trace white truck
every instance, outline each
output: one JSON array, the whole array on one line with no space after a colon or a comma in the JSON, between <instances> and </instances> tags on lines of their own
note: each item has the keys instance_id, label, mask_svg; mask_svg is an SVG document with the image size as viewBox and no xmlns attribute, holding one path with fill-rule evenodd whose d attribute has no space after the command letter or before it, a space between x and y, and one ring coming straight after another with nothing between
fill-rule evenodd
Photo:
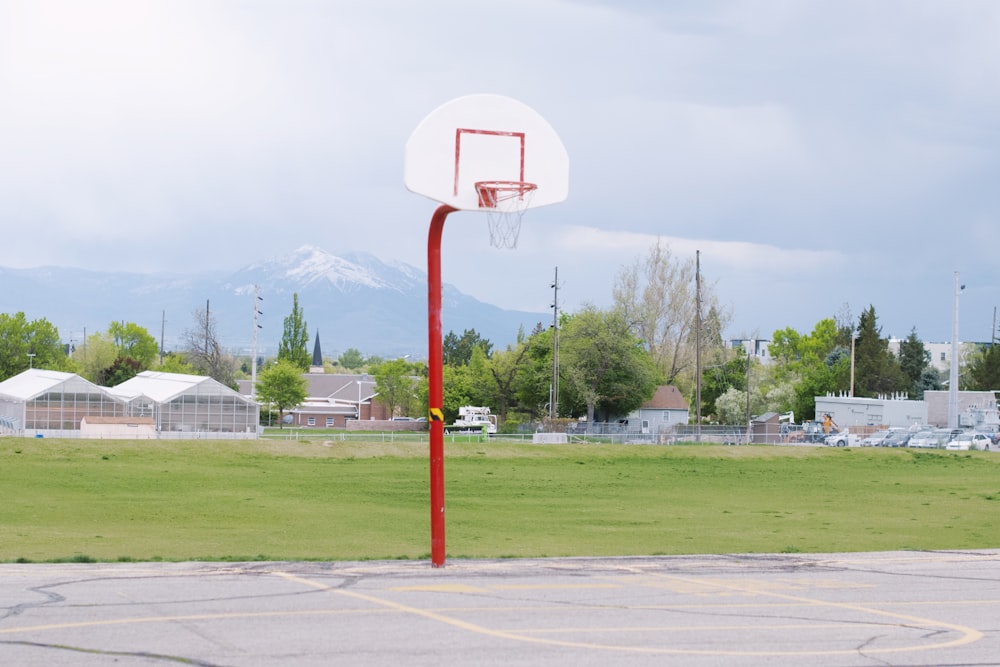
<instances>
[{"instance_id":1,"label":"white truck","mask_svg":"<svg viewBox=\"0 0 1000 667\"><path fill-rule=\"evenodd\" d=\"M492 435L497 432L497 420L496 416L492 414L488 406L461 406L459 409L459 417L454 424L447 426L446 430L450 432L481 432L484 426L488 434Z\"/></svg>"}]
</instances>

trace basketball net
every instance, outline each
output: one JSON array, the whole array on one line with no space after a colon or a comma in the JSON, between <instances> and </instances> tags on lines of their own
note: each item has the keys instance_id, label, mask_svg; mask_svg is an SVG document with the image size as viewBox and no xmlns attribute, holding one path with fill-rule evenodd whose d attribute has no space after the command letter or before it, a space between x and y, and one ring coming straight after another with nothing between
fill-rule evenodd
<instances>
[{"instance_id":1,"label":"basketball net","mask_svg":"<svg viewBox=\"0 0 1000 667\"><path fill-rule=\"evenodd\" d=\"M487 213L490 238L492 247L512 249L516 248L523 214L530 204L533 195L537 188L537 184L519 181L483 181L474 183L480 200L478 206Z\"/></svg>"}]
</instances>

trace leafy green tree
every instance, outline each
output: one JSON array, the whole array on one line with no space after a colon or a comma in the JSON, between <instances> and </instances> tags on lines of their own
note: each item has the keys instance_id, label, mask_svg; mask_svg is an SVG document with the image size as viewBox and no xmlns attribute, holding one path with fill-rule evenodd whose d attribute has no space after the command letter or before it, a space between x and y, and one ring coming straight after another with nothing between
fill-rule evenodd
<instances>
[{"instance_id":1,"label":"leafy green tree","mask_svg":"<svg viewBox=\"0 0 1000 667\"><path fill-rule=\"evenodd\" d=\"M278 359L288 361L304 372L310 367L312 357L308 349L308 337L307 328L299 302L297 293L293 293L293 308L291 314L284 319L283 334L279 344Z\"/></svg>"},{"instance_id":2,"label":"leafy green tree","mask_svg":"<svg viewBox=\"0 0 1000 667\"><path fill-rule=\"evenodd\" d=\"M719 414L716 400L731 389L746 391L747 366L751 361L741 346L735 353L732 359L726 362L711 365L703 369L702 374L701 396L702 400L702 415Z\"/></svg>"},{"instance_id":3,"label":"leafy green tree","mask_svg":"<svg viewBox=\"0 0 1000 667\"><path fill-rule=\"evenodd\" d=\"M1000 388L1000 345L993 344L972 358L966 372L970 379L970 390L988 391Z\"/></svg>"},{"instance_id":4,"label":"leafy green tree","mask_svg":"<svg viewBox=\"0 0 1000 667\"><path fill-rule=\"evenodd\" d=\"M280 359L261 372L256 383L256 392L258 400L264 403L271 404L279 410L279 429L283 423L283 415L285 411L302 403L307 396L307 383L300 369L295 365L285 360Z\"/></svg>"},{"instance_id":5,"label":"leafy green tree","mask_svg":"<svg viewBox=\"0 0 1000 667\"><path fill-rule=\"evenodd\" d=\"M516 346L508 346L503 350L494 352L488 360L481 349L477 349L477 355L482 357L483 372L486 377L484 391L490 397L487 402L491 407L496 405L499 423L506 421L509 408L516 402L516 387L519 374L527 367L527 358L530 347L530 343L519 334Z\"/></svg>"},{"instance_id":6,"label":"leafy green tree","mask_svg":"<svg viewBox=\"0 0 1000 667\"><path fill-rule=\"evenodd\" d=\"M112 322L108 328L108 332L118 350L118 356L130 358L138 362L141 370L149 369L157 358L159 353L159 348L155 338L143 327L131 322Z\"/></svg>"},{"instance_id":7,"label":"leafy green tree","mask_svg":"<svg viewBox=\"0 0 1000 667\"><path fill-rule=\"evenodd\" d=\"M945 388L939 371L930 365L923 370L915 392L914 400L922 400L926 391L939 391Z\"/></svg>"},{"instance_id":8,"label":"leafy green tree","mask_svg":"<svg viewBox=\"0 0 1000 667\"><path fill-rule=\"evenodd\" d=\"M59 370L67 368L67 359L56 328L44 318L37 320L28 321L23 311L12 315L0 312L0 380L4 380L32 367Z\"/></svg>"},{"instance_id":9,"label":"leafy green tree","mask_svg":"<svg viewBox=\"0 0 1000 667\"><path fill-rule=\"evenodd\" d=\"M741 390L731 386L728 390L715 401L718 420L720 424L735 425L746 427L748 423L747 414L747 394L745 390ZM767 411L765 397L760 391L752 388L750 394L750 418Z\"/></svg>"},{"instance_id":10,"label":"leafy green tree","mask_svg":"<svg viewBox=\"0 0 1000 667\"><path fill-rule=\"evenodd\" d=\"M96 332L85 339L82 345L75 350L74 357L78 367L80 375L91 382L99 385L103 382L105 370L111 367L118 355L118 351L110 337L106 332Z\"/></svg>"},{"instance_id":11,"label":"leafy green tree","mask_svg":"<svg viewBox=\"0 0 1000 667\"><path fill-rule=\"evenodd\" d=\"M417 383L413 374L413 368L404 358L386 361L371 369L376 383L375 389L378 394L377 400L385 406L390 417L395 416L398 408L408 408L413 401L417 391Z\"/></svg>"},{"instance_id":12,"label":"leafy green tree","mask_svg":"<svg viewBox=\"0 0 1000 667\"><path fill-rule=\"evenodd\" d=\"M775 385L794 386L794 400L783 399L783 405L793 411L798 420L813 419L815 415L815 397L824 395L829 392L846 391L850 374L850 352L840 344L841 332L833 318L828 318L818 321L810 334L802 334L790 328L775 331L769 349L774 361L772 380ZM785 412L789 410L782 409L775 411Z\"/></svg>"},{"instance_id":13,"label":"leafy green tree","mask_svg":"<svg viewBox=\"0 0 1000 667\"><path fill-rule=\"evenodd\" d=\"M453 332L449 332L442 341L442 347L443 363L451 365L465 365L471 362L474 348L480 348L487 358L491 355L493 346L491 342L484 338L474 329L466 329L460 338Z\"/></svg>"},{"instance_id":14,"label":"leafy green tree","mask_svg":"<svg viewBox=\"0 0 1000 667\"><path fill-rule=\"evenodd\" d=\"M926 380L931 377L937 380L937 372L930 366L930 354L923 343L919 338L914 327L908 337L900 342L898 358L900 368L909 382L908 393L913 400L922 400L924 391L933 387L926 387ZM927 374L928 369L932 371L932 375Z\"/></svg>"},{"instance_id":15,"label":"leafy green tree","mask_svg":"<svg viewBox=\"0 0 1000 667\"><path fill-rule=\"evenodd\" d=\"M908 390L913 384L903 371L896 357L888 348L888 339L882 338L874 306L869 306L860 317L854 353L855 363L855 380L854 395L861 397L875 397L879 395Z\"/></svg>"},{"instance_id":16,"label":"leafy green tree","mask_svg":"<svg viewBox=\"0 0 1000 667\"><path fill-rule=\"evenodd\" d=\"M843 348L838 348L821 363L817 365L812 365L803 370L800 380L795 385L795 396L793 410L797 419L807 420L815 418L815 397L842 390L849 383L850 365L850 356L848 351L845 355Z\"/></svg>"},{"instance_id":17,"label":"leafy green tree","mask_svg":"<svg viewBox=\"0 0 1000 667\"><path fill-rule=\"evenodd\" d=\"M560 340L560 372L565 374L567 392L561 392L576 409L586 410L588 421L593 421L596 410L600 410L605 418L627 414L652 397L661 376L654 361L644 348L642 342L633 333L621 310L602 311L589 306L566 320Z\"/></svg>"},{"instance_id":18,"label":"leafy green tree","mask_svg":"<svg viewBox=\"0 0 1000 667\"><path fill-rule=\"evenodd\" d=\"M446 365L442 366L443 394L443 411L446 424L453 423L458 416L458 410L460 406L469 405L481 405L482 403L475 387L476 383L471 368L466 365Z\"/></svg>"},{"instance_id":19,"label":"leafy green tree","mask_svg":"<svg viewBox=\"0 0 1000 667\"><path fill-rule=\"evenodd\" d=\"M522 410L527 411L533 419L542 414L548 414L553 382L553 332L551 328L543 328L540 323L532 332L528 339L527 349L522 366L515 378L514 389L516 401ZM558 406L562 412L567 405L559 400ZM561 317L563 324L568 316L564 312Z\"/></svg>"},{"instance_id":20,"label":"leafy green tree","mask_svg":"<svg viewBox=\"0 0 1000 667\"><path fill-rule=\"evenodd\" d=\"M161 372L182 374L197 375L197 370L190 364L186 360L184 355L173 352L168 352L164 357L162 363L156 366L156 370Z\"/></svg>"},{"instance_id":21,"label":"leafy green tree","mask_svg":"<svg viewBox=\"0 0 1000 667\"><path fill-rule=\"evenodd\" d=\"M365 362L363 354L355 348L349 348L342 353L338 358L338 362L341 367L351 370L355 370L364 366Z\"/></svg>"},{"instance_id":22,"label":"leafy green tree","mask_svg":"<svg viewBox=\"0 0 1000 667\"><path fill-rule=\"evenodd\" d=\"M110 387L116 386L136 376L142 369L142 365L139 361L127 356L118 356L108 368L103 371L99 384Z\"/></svg>"}]
</instances>

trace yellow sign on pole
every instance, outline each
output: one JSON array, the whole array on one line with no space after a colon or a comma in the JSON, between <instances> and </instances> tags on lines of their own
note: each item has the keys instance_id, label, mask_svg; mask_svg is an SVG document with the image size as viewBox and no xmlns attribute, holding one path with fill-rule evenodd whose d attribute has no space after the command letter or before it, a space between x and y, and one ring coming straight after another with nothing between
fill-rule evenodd
<instances>
[{"instance_id":1,"label":"yellow sign on pole","mask_svg":"<svg viewBox=\"0 0 1000 667\"><path fill-rule=\"evenodd\" d=\"M429 413L429 417L430 421L444 422L443 412L440 408L430 408Z\"/></svg>"}]
</instances>

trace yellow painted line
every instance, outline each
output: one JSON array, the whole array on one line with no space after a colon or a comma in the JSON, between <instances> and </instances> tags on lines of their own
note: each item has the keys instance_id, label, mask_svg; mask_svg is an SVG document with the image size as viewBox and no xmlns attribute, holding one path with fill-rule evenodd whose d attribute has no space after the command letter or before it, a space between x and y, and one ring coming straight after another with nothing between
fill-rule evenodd
<instances>
[{"instance_id":1,"label":"yellow painted line","mask_svg":"<svg viewBox=\"0 0 1000 667\"><path fill-rule=\"evenodd\" d=\"M389 613L389 610L381 609L359 609L327 610L312 610L269 612L241 612L145 617L122 618L101 620L59 623L29 626L0 628L0 635L18 634L41 631L95 627L101 627L187 621L240 619L245 618L267 618L289 616L336 615L367 613L381 614Z\"/></svg>"},{"instance_id":2,"label":"yellow painted line","mask_svg":"<svg viewBox=\"0 0 1000 667\"><path fill-rule=\"evenodd\" d=\"M743 588L738 585L715 582L717 586L752 595L758 595L806 604L817 607L826 607L842 609L894 619L905 623L951 630L962 635L956 640L909 647L865 648L865 654L889 653L932 650L955 647L973 643L982 639L983 633L973 628L927 618L887 611L856 604L827 601L754 588ZM691 583L699 583L699 581L671 575L644 572L643 575ZM822 655L856 653L856 649L841 651L822 651ZM808 654L795 652L788 655L803 655Z\"/></svg>"},{"instance_id":3,"label":"yellow painted line","mask_svg":"<svg viewBox=\"0 0 1000 667\"><path fill-rule=\"evenodd\" d=\"M489 628L426 609L422 609L351 590L335 588L322 583L287 573L275 572L274 575L320 590L365 601L401 612L436 621L481 635L527 643L617 652L655 654L728 656L804 656L857 655L857 648L803 651L768 651L701 649L680 649L606 644L542 638L532 635L533 630L508 631ZM954 630L962 635L956 640L927 645L880 648L868 647L865 654L909 652L956 647L982 639L982 633L972 628L901 614L897 614L846 603L834 603L764 591L740 591L742 592L790 600L813 607L823 606L839 608L902 620L924 626ZM600 632L602 628L593 627L586 629L591 633ZM744 630L754 630L756 626L739 626ZM661 575L665 578L684 578Z\"/></svg>"},{"instance_id":4,"label":"yellow painted line","mask_svg":"<svg viewBox=\"0 0 1000 667\"><path fill-rule=\"evenodd\" d=\"M633 633L637 634L671 632L723 632L757 630L773 631L778 630L807 630L831 628L856 628L862 626L884 626L884 623L873 623L829 622L827 623L769 624L760 624L751 626L741 625L720 625L698 626L676 625L671 626L601 627L522 629L517 631L536 635L543 634L567 634L582 633L591 634L597 631L604 633L620 633L624 634Z\"/></svg>"},{"instance_id":5,"label":"yellow painted line","mask_svg":"<svg viewBox=\"0 0 1000 667\"><path fill-rule=\"evenodd\" d=\"M275 576L316 589L368 603L375 608L201 614L100 620L0 628L0 635L6 635L77 628L187 621L385 613L398 612L432 620L474 633L517 642L626 653L722 656L810 656L857 655L857 648L802 651L771 651L700 649L685 649L605 644L564 640L536 636L554 631L543 629L497 630L449 616L439 610L422 609L351 590L335 588L323 583L288 573L274 572ZM974 628L850 603L831 602L783 593L716 582L716 586L725 586L736 592L779 600L785 605L841 609L894 620L895 624L866 621L839 624L821 623L796 624L796 628L815 628L871 625L898 627L910 630L943 629L959 633L958 639L930 644L881 648L869 647L865 649L866 654L875 654L926 651L966 645L982 639L984 635ZM666 626L677 631L716 632L747 631L781 629L794 626L747 625L743 626L718 625L714 626ZM558 631L567 634L604 632L621 633L636 632L634 627L589 628L569 628ZM659 578L698 583L678 576L653 574ZM472 608L458 608L452 613L469 613ZM664 628L638 628L642 632L658 631ZM725 608L731 605L706 605L715 608ZM517 608L529 614L534 608ZM633 610L657 608L635 606ZM676 610L678 606L670 605L663 607ZM744 607L748 605L740 604L732 607ZM479 611L494 610L488 607Z\"/></svg>"},{"instance_id":6,"label":"yellow painted line","mask_svg":"<svg viewBox=\"0 0 1000 667\"><path fill-rule=\"evenodd\" d=\"M488 593L492 591L551 590L559 590L614 589L621 588L620 584L607 583L603 584L597 583L595 584L539 584L535 585L529 584L518 584L496 585L485 587L477 587L460 584L436 584L401 587L393 587L386 589L395 592L430 592L453 593Z\"/></svg>"},{"instance_id":7,"label":"yellow painted line","mask_svg":"<svg viewBox=\"0 0 1000 667\"><path fill-rule=\"evenodd\" d=\"M439 584L435 585L427 585L389 588L396 592L430 592L453 593L487 593L488 589L459 584Z\"/></svg>"},{"instance_id":8,"label":"yellow painted line","mask_svg":"<svg viewBox=\"0 0 1000 667\"><path fill-rule=\"evenodd\" d=\"M599 589L617 589L623 587L619 584L602 584L596 583L594 584L539 584L535 585L529 584L518 585L520 584L500 585L489 587L494 590L576 590Z\"/></svg>"}]
</instances>

